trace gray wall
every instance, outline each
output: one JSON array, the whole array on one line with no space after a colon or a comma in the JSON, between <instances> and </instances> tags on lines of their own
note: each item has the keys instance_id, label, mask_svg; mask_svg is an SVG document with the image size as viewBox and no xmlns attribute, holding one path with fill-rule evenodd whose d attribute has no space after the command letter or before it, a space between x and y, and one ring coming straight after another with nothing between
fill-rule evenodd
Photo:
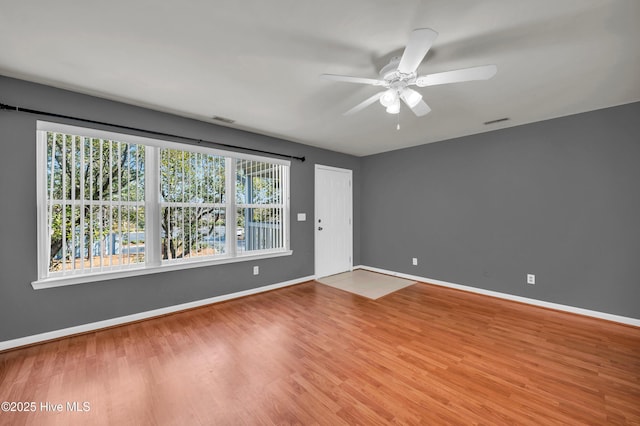
<instances>
[{"instance_id":1,"label":"gray wall","mask_svg":"<svg viewBox=\"0 0 640 426\"><path fill-rule=\"evenodd\" d=\"M361 247L361 264L469 286L640 319L640 102L617 107L366 157L362 160ZM526 273L536 273L536 286L526 285ZM411 266L411 257L419 258L419 266Z\"/></svg>"},{"instance_id":2,"label":"gray wall","mask_svg":"<svg viewBox=\"0 0 640 426\"><path fill-rule=\"evenodd\" d=\"M359 263L359 225L360 185L359 158L193 120L0 76L0 102L24 107L175 134L255 148L277 151L308 158L304 163L293 160L291 164L291 213L307 212L307 222L291 222L291 256L199 268L42 290L33 290L30 283L37 278L36 231L35 133L37 116L0 110L0 143L3 149L0 159L0 238L0 342L16 338L221 295L313 275L314 271L313 227L314 163L352 169L354 180L354 265ZM252 265L260 265L260 275L252 276ZM41 117L49 121L62 121Z\"/></svg>"},{"instance_id":3,"label":"gray wall","mask_svg":"<svg viewBox=\"0 0 640 426\"><path fill-rule=\"evenodd\" d=\"M633 104L361 158L349 156L285 141L0 76L0 102L221 142L307 156L307 162L291 161L291 213L307 212L308 222L291 222L292 256L208 267L35 291L29 283L36 279L36 228L35 137L36 115L0 111L0 142L4 148L0 160L0 337L2 341L273 284L313 274L313 189L314 163L354 170L354 265L362 264L476 287L640 319L640 165L640 103ZM525 273L537 274L536 286L525 285ZM260 276L252 276L251 266L260 265ZM419 266L411 266L411 257L419 258Z\"/></svg>"}]
</instances>

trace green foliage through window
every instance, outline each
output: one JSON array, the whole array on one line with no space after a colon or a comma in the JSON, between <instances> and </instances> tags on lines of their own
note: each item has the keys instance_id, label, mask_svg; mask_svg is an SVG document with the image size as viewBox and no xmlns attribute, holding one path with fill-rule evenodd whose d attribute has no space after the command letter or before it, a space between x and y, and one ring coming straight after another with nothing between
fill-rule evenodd
<instances>
[{"instance_id":1,"label":"green foliage through window","mask_svg":"<svg viewBox=\"0 0 640 426\"><path fill-rule=\"evenodd\" d=\"M88 130L86 134L94 134L102 137L82 136L83 129L70 126L52 125L56 130L40 130L38 134L38 160L44 169L39 171L39 193L44 197L38 211L40 236L39 261L41 278L57 275L90 273L135 267L146 267L191 260L239 256L245 254L287 250L287 208L288 162L261 160L257 157L237 158L205 149L191 149L174 144L123 135L120 141L115 134Z\"/></svg>"}]
</instances>

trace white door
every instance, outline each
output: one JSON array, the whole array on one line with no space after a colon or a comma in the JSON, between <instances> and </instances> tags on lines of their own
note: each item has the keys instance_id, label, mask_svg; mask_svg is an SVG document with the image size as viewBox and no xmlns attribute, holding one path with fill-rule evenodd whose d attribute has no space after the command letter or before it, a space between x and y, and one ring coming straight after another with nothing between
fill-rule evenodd
<instances>
[{"instance_id":1,"label":"white door","mask_svg":"<svg viewBox=\"0 0 640 426\"><path fill-rule=\"evenodd\" d=\"M322 277L352 270L352 171L327 166L315 165L315 216L314 220L315 232L315 277Z\"/></svg>"}]
</instances>

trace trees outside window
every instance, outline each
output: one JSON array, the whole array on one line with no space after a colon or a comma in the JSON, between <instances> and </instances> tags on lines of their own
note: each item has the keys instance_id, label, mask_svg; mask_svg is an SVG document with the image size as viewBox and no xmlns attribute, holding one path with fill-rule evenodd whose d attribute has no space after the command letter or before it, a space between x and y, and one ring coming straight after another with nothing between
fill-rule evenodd
<instances>
[{"instance_id":1,"label":"trees outside window","mask_svg":"<svg viewBox=\"0 0 640 426\"><path fill-rule=\"evenodd\" d=\"M41 123L38 130L39 258L40 279L69 275L100 273L131 268L145 268L201 260L233 258L254 254L288 251L288 162L252 156L246 156L174 143L49 123Z\"/></svg>"}]
</instances>

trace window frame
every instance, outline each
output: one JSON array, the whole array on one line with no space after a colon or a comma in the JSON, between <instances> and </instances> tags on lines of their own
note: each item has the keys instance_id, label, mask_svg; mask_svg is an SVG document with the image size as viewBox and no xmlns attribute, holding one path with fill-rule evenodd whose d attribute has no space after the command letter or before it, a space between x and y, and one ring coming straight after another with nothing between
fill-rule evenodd
<instances>
[{"instance_id":1,"label":"window frame","mask_svg":"<svg viewBox=\"0 0 640 426\"><path fill-rule=\"evenodd\" d=\"M37 245L38 279L31 283L34 289L39 289L107 280L170 271L249 261L291 255L290 240L290 161L276 158L259 156L201 146L162 140L148 137L38 120L36 130L36 146ZM145 262L138 266L123 269L78 273L67 275L50 276L48 252L47 166L46 132L54 132L92 138L106 139L145 146L145 247L157 247L153 250L145 250ZM235 237L226 239L226 253L213 258L208 256L167 261L163 261L160 248L161 231L160 226L160 212L162 208L160 192L160 151L165 148L225 157L226 196L225 200L226 218L226 235ZM237 160L249 160L285 166L280 181L282 196L283 213L281 226L284 244L283 248L254 251L237 252L236 219L237 204L235 191L236 177L236 164Z\"/></svg>"}]
</instances>

